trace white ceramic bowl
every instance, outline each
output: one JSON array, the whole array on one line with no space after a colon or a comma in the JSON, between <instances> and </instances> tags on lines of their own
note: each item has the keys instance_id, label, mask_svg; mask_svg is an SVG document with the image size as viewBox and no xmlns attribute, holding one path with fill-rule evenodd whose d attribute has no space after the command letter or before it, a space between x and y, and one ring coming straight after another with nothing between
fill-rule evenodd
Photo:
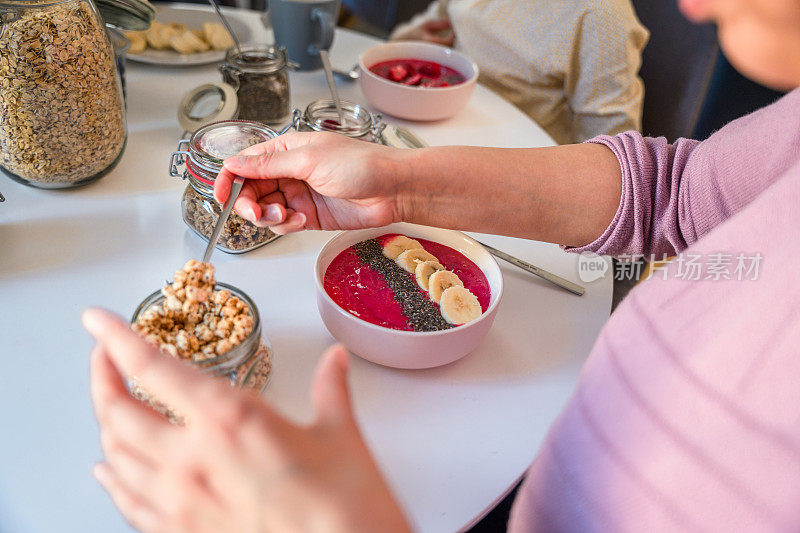
<instances>
[{"instance_id":1,"label":"white ceramic bowl","mask_svg":"<svg viewBox=\"0 0 800 533\"><path fill-rule=\"evenodd\" d=\"M384 113L405 119L421 121L434 121L452 117L465 107L471 96L478 78L479 70L476 64L464 54L436 44L421 42L401 41L380 44L368 49L360 55L359 62L361 73L359 80L362 92L371 105ZM406 58L432 61L456 70L466 78L466 82L448 87L426 87L408 86L387 80L369 71L369 67L383 61Z\"/></svg>"},{"instance_id":2,"label":"white ceramic bowl","mask_svg":"<svg viewBox=\"0 0 800 533\"><path fill-rule=\"evenodd\" d=\"M397 368L418 369L440 366L456 361L473 351L491 328L503 293L503 280L501 270L492 256L476 241L460 232L402 223L379 228L342 232L327 242L318 255L315 274L318 309L327 328L334 337L352 352L374 363ZM401 233L414 238L421 238L441 243L457 250L476 263L486 276L491 290L490 305L481 317L467 324L443 331L427 332L398 331L369 323L351 314L336 304L326 292L323 285L324 274L332 261L340 252L358 242L377 237L387 233Z\"/></svg>"}]
</instances>

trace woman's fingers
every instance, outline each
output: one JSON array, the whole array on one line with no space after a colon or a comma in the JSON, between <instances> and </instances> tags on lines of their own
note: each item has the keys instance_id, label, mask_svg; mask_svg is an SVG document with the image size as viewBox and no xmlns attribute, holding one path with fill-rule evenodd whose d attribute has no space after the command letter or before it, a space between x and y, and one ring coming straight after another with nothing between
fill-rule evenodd
<instances>
[{"instance_id":1,"label":"woman's fingers","mask_svg":"<svg viewBox=\"0 0 800 533\"><path fill-rule=\"evenodd\" d=\"M131 494L155 509L159 507L158 503L161 498L155 494L164 492L156 488L158 472L154 464L130 451L106 433L101 440L104 450L107 464L111 467L118 478L125 486L130 488Z\"/></svg>"},{"instance_id":2,"label":"woman's fingers","mask_svg":"<svg viewBox=\"0 0 800 533\"><path fill-rule=\"evenodd\" d=\"M267 181L248 181L235 205L236 210L242 217L258 226L263 227L283 222L286 217L286 199L282 192L274 189L277 185L277 181L269 180ZM250 182L257 184L270 183L274 185L273 190L261 188L248 186ZM265 193L261 191L270 191Z\"/></svg>"},{"instance_id":3,"label":"woman's fingers","mask_svg":"<svg viewBox=\"0 0 800 533\"><path fill-rule=\"evenodd\" d=\"M307 217L302 213L293 212L293 210L287 209L287 216L286 221L280 224L270 226L271 231L279 235L284 235L301 231L306 229Z\"/></svg>"},{"instance_id":4,"label":"woman's fingers","mask_svg":"<svg viewBox=\"0 0 800 533\"><path fill-rule=\"evenodd\" d=\"M325 424L338 424L345 421L349 421L352 417L352 410L347 379L349 364L349 356L345 348L338 344L327 349L316 368L312 384L312 401L315 407L318 423Z\"/></svg>"},{"instance_id":5,"label":"woman's fingers","mask_svg":"<svg viewBox=\"0 0 800 533\"><path fill-rule=\"evenodd\" d=\"M129 395L123 379L110 360L102 344L98 343L93 349L90 360L90 391L97 420L102 424L106 419L107 408L116 398Z\"/></svg>"},{"instance_id":6,"label":"woman's fingers","mask_svg":"<svg viewBox=\"0 0 800 533\"><path fill-rule=\"evenodd\" d=\"M98 345L92 354L91 373L91 391L93 403L101 430L149 460L156 462L173 446L174 433L177 429L148 407L131 397L125 387L122 377L114 366L102 345Z\"/></svg>"},{"instance_id":7,"label":"woman's fingers","mask_svg":"<svg viewBox=\"0 0 800 533\"><path fill-rule=\"evenodd\" d=\"M166 419L144 404L129 397L125 399L119 399L108 407L106 419L102 428L129 449L148 460L157 464L173 454L182 452L180 436L182 429L169 423Z\"/></svg>"},{"instance_id":8,"label":"woman's fingers","mask_svg":"<svg viewBox=\"0 0 800 533\"><path fill-rule=\"evenodd\" d=\"M83 314L83 323L86 328L105 348L111 360L123 375L136 378L140 385L154 396L192 420L204 420L207 406L231 392L225 383L203 375L186 365L159 352L148 344L129 328L127 324L111 313L100 309L87 309Z\"/></svg>"},{"instance_id":9,"label":"woman's fingers","mask_svg":"<svg viewBox=\"0 0 800 533\"><path fill-rule=\"evenodd\" d=\"M452 25L449 19L443 18L445 19L438 19L425 22L422 26L424 30L432 32L436 32L448 30L452 30Z\"/></svg>"},{"instance_id":10,"label":"woman's fingers","mask_svg":"<svg viewBox=\"0 0 800 533\"><path fill-rule=\"evenodd\" d=\"M94 466L93 474L96 479L110 495L116 506L134 528L146 533L154 533L162 531L162 521L157 512L134 494L129 488L123 484L110 465L103 463Z\"/></svg>"},{"instance_id":11,"label":"woman's fingers","mask_svg":"<svg viewBox=\"0 0 800 533\"><path fill-rule=\"evenodd\" d=\"M272 151L250 156L246 155L239 155L228 158L224 162L224 168L234 175L249 179L271 179L282 178L305 179L310 173L312 159L309 153L301 148L283 152Z\"/></svg>"}]
</instances>

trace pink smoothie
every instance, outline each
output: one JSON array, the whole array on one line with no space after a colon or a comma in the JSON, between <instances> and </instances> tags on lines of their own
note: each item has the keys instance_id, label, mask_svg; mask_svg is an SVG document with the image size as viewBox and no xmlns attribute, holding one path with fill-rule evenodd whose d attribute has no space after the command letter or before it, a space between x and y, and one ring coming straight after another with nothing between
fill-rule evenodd
<instances>
[{"instance_id":1,"label":"pink smoothie","mask_svg":"<svg viewBox=\"0 0 800 533\"><path fill-rule=\"evenodd\" d=\"M408 320L390 288L381 274L362 262L351 247L341 252L329 265L324 275L323 284L327 293L338 305L352 314L368 322L393 329L411 331ZM453 272L461 279L465 287L477 297L485 313L490 303L491 292L487 278L477 265L455 249L438 243L422 239L415 239L420 242L425 250L436 256L440 263ZM397 234L385 234L375 239L382 245ZM413 280L413 274L402 272ZM422 289L418 288L421 293L426 294Z\"/></svg>"}]
</instances>

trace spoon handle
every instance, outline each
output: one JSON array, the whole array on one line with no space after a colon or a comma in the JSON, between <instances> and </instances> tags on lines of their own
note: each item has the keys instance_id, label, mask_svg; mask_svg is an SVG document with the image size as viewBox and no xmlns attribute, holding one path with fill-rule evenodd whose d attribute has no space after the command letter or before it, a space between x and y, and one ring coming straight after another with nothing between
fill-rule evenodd
<instances>
[{"instance_id":1,"label":"spoon handle","mask_svg":"<svg viewBox=\"0 0 800 533\"><path fill-rule=\"evenodd\" d=\"M319 50L320 56L322 61L328 85L339 117L340 126L343 128L347 127L345 122L340 99L333 75L333 72L327 50Z\"/></svg>"},{"instance_id":2,"label":"spoon handle","mask_svg":"<svg viewBox=\"0 0 800 533\"><path fill-rule=\"evenodd\" d=\"M486 244L478 242L493 255L543 279L563 289L576 295L581 296L585 293L585 288L581 286L563 278L541 268L510 255Z\"/></svg>"},{"instance_id":3,"label":"spoon handle","mask_svg":"<svg viewBox=\"0 0 800 533\"><path fill-rule=\"evenodd\" d=\"M234 32L228 21L222 12L216 0L208 0L209 2L215 10L218 16L230 35L233 40L235 44L236 50L238 55L241 55L241 46L237 36Z\"/></svg>"},{"instance_id":4,"label":"spoon handle","mask_svg":"<svg viewBox=\"0 0 800 533\"><path fill-rule=\"evenodd\" d=\"M220 235L231 212L234 204L240 193L244 182L243 178L236 178L233 183L231 188L230 195L228 199L209 239L202 261L206 263L209 261Z\"/></svg>"}]
</instances>

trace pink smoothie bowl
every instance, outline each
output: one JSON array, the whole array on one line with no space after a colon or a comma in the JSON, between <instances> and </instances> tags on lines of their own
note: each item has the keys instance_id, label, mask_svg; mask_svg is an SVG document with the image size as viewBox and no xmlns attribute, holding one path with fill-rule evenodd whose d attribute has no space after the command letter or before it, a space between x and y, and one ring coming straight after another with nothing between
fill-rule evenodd
<instances>
[{"instance_id":1,"label":"pink smoothie bowl","mask_svg":"<svg viewBox=\"0 0 800 533\"><path fill-rule=\"evenodd\" d=\"M467 105L478 79L479 70L476 64L466 55L446 47L426 42L399 41L379 44L363 52L359 59L361 74L359 79L362 92L369 103L379 111L399 118L418 121L433 121L446 119L455 115ZM404 85L383 78L371 72L368 68L380 62L405 58L433 61L456 70L466 78L465 82L447 87L421 87Z\"/></svg>"},{"instance_id":2,"label":"pink smoothie bowl","mask_svg":"<svg viewBox=\"0 0 800 533\"><path fill-rule=\"evenodd\" d=\"M379 228L341 232L328 241L318 255L315 272L317 303L322 319L330 333L353 353L369 361L386 366L405 369L420 369L436 367L456 361L473 351L481 342L493 324L503 293L503 277L497 262L479 243L461 232L403 223L399 223ZM492 292L488 308L479 318L466 324L442 331L424 332L400 331L372 324L349 313L334 302L324 289L324 275L329 265L338 254L352 245L364 240L377 237L387 233L398 233L441 243L458 251L474 262L485 274Z\"/></svg>"}]
</instances>

